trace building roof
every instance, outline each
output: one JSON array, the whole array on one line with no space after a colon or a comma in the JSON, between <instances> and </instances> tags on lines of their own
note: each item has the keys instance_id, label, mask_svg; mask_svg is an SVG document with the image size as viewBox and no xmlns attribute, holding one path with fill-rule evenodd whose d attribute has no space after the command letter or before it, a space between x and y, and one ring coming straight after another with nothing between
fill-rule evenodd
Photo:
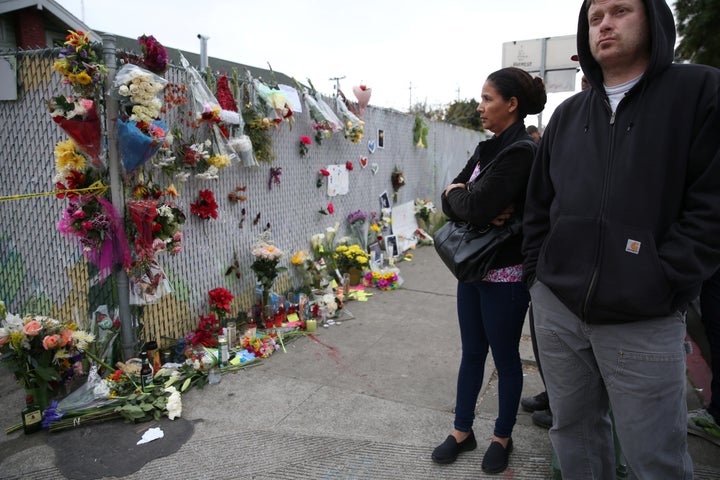
<instances>
[{"instance_id":1,"label":"building roof","mask_svg":"<svg viewBox=\"0 0 720 480\"><path fill-rule=\"evenodd\" d=\"M90 32L90 40L101 43L103 34L109 34L115 37L116 48L121 51L140 54L141 50L137 38L123 37L110 32L103 32L95 31L53 0L0 0L0 16L12 13L16 11L28 8L35 8L42 10L46 23L46 30L63 32L63 37L67 30L81 30L85 32ZM218 58L208 57L208 65L212 71L231 74L234 68L242 75L244 68L248 69L254 78L261 78L268 83L273 79L270 70L246 65ZM170 63L174 65L180 65L180 51L189 63L197 68L200 64L200 54L178 50L162 42L161 38L157 38L167 49ZM292 78L280 72L273 72L276 82L280 84L294 85Z\"/></svg>"},{"instance_id":2,"label":"building roof","mask_svg":"<svg viewBox=\"0 0 720 480\"><path fill-rule=\"evenodd\" d=\"M73 30L81 30L85 32L90 31L90 39L95 42L100 42L101 40L98 34L91 31L91 29L80 20L56 2L52 0L0 0L0 15L7 14L28 8L35 8L42 11L50 29L59 29L60 31Z\"/></svg>"}]
</instances>

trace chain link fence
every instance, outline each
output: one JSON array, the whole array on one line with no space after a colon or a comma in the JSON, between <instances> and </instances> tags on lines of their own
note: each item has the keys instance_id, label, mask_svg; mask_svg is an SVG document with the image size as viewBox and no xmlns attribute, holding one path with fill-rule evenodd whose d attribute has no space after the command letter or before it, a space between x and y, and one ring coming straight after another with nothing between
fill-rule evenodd
<instances>
[{"instance_id":1,"label":"chain link fence","mask_svg":"<svg viewBox=\"0 0 720 480\"><path fill-rule=\"evenodd\" d=\"M251 269L251 246L269 225L273 242L286 253L279 265L290 267L290 256L299 249L310 250L310 237L339 222L339 236L347 234L346 215L356 210L379 211L379 197L384 191L392 196L391 175L395 167L404 172L407 184L398 191L397 205L425 197L438 204L441 191L460 170L480 139L480 133L437 122L429 122L428 149L417 148L413 140L414 116L371 106L364 111L365 139L353 144L337 132L319 146L313 142L306 157L299 154L299 137L314 136L308 111L295 112L292 128L285 122L271 133L275 161L251 168L234 165L222 170L218 180L190 179L179 187L181 195L175 203L188 215L183 228L183 251L175 256L158 256L174 292L134 312L145 327L144 337L158 339L162 344L196 328L199 314L208 314L208 291L219 286L229 289L236 297L232 304L234 312L245 311L255 300L255 277ZM87 318L99 304L116 305L118 294L111 281L92 286L87 264L79 249L55 228L68 201L49 195L0 201L0 296L11 312L46 314L59 318ZM68 137L52 120L45 102L60 94L70 94L52 67L57 49L14 52L17 59L18 101L0 101L0 198L54 190L54 145ZM342 165L353 162L348 194L329 198L325 187L316 188L319 169L335 164ZM204 221L190 214L190 206L200 189L212 189L219 205L217 220ZM291 267L276 280L275 289L280 292L300 287L301 277ZM165 75L169 82L182 85L187 78L184 68L172 67ZM182 108L169 109L163 119L171 128L185 113ZM146 165L144 173L165 186L171 181ZM243 185L245 201L232 203L226 196ZM384 131L384 147L369 151L368 140L377 142L378 130ZM270 186L270 167L281 167L280 183ZM225 274L236 255L240 276ZM336 213L322 216L318 210L332 202ZM124 178L125 201L133 178ZM361 156L368 159L365 169L360 164ZM109 92L105 101L116 101ZM324 98L332 106L333 98Z\"/></svg>"}]
</instances>

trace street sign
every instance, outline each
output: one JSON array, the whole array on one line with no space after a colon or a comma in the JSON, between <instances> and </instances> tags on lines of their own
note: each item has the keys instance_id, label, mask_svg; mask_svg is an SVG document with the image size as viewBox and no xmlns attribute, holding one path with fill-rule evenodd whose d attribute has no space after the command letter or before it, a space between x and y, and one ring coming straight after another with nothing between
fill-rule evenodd
<instances>
[{"instance_id":1,"label":"street sign","mask_svg":"<svg viewBox=\"0 0 720 480\"><path fill-rule=\"evenodd\" d=\"M571 60L571 56L577 54L576 35L565 35L567 36L550 37L538 39L507 42L503 43L503 51L502 64L503 68L512 66L524 69L530 73L540 73L544 66L545 71L553 70L576 69L579 64ZM545 51L543 60L543 43Z\"/></svg>"}]
</instances>

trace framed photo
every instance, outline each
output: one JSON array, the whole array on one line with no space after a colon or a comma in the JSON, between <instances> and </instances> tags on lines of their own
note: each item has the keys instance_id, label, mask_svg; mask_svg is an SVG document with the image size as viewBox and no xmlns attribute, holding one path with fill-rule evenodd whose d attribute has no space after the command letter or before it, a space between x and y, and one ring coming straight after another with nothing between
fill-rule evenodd
<instances>
[{"instance_id":1,"label":"framed photo","mask_svg":"<svg viewBox=\"0 0 720 480\"><path fill-rule=\"evenodd\" d=\"M385 250L389 258L394 258L399 256L399 252L398 248L397 239L395 235L389 235L384 238L385 242Z\"/></svg>"},{"instance_id":2,"label":"framed photo","mask_svg":"<svg viewBox=\"0 0 720 480\"><path fill-rule=\"evenodd\" d=\"M368 250L370 254L373 261L378 264L382 264L383 259L382 250L379 242L374 242L368 246Z\"/></svg>"},{"instance_id":3,"label":"framed photo","mask_svg":"<svg viewBox=\"0 0 720 480\"><path fill-rule=\"evenodd\" d=\"M387 191L384 191L379 197L380 209L386 208L390 208L390 202L389 197Z\"/></svg>"},{"instance_id":4,"label":"framed photo","mask_svg":"<svg viewBox=\"0 0 720 480\"><path fill-rule=\"evenodd\" d=\"M384 130L382 129L378 129L377 134L377 148L382 149L384 148Z\"/></svg>"}]
</instances>

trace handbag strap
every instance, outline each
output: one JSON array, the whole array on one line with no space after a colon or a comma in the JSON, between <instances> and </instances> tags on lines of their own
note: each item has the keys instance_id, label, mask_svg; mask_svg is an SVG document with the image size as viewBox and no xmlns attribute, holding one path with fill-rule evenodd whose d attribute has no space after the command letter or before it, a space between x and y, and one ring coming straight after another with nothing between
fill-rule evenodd
<instances>
[{"instance_id":1,"label":"handbag strap","mask_svg":"<svg viewBox=\"0 0 720 480\"><path fill-rule=\"evenodd\" d=\"M526 145L530 146L531 150L535 153L537 146L535 142L530 138L523 138L509 145L504 148L493 157L478 173L478 174L473 181L473 183L477 182L481 177L489 168L491 166L504 154L511 149L522 145Z\"/></svg>"}]
</instances>

